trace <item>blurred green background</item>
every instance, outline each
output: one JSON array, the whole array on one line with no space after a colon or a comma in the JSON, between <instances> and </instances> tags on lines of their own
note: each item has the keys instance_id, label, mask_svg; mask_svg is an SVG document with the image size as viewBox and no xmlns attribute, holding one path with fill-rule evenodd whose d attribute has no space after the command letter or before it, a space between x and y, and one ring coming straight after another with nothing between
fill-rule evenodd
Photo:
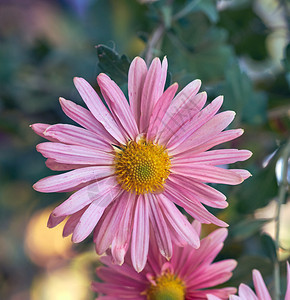
<instances>
[{"instance_id":1,"label":"blurred green background","mask_svg":"<svg viewBox=\"0 0 290 300\"><path fill-rule=\"evenodd\" d=\"M44 160L35 149L36 144L42 140L32 132L28 125L38 122L49 123L66 123L71 122L61 111L58 101L59 95L83 105L72 83L73 76L84 77L98 90L95 78L101 70L107 73L126 91L126 74L129 63L136 55L143 55L154 30L163 23L165 33L153 50L154 57L167 55L169 62L168 81L177 81L181 88L191 80L199 78L203 81L202 89L207 91L210 100L222 93L225 97L224 109L233 109L238 113L232 128L245 128L245 134L237 140L222 146L250 149L254 154L251 159L236 166L249 169L254 176L238 187L217 186L228 196L229 207L223 211L211 210L231 225L229 237L219 258L235 258L240 262L230 283L237 287L240 281L251 285L251 269L260 269L270 289L273 285L272 276L274 255L273 248L273 220L278 189L277 180L281 172L276 163L290 131L290 80L289 11L289 2L282 0L231 0L219 1L209 0L195 1L191 0L159 1L150 4L127 0L0 0L0 246L0 299L23 300L71 300L94 299L94 295L90 292L90 283L94 276L94 270L98 263L91 237L80 245L72 245L69 238L61 239L61 225L54 229L46 229L46 223L50 210L66 198L65 194L39 194L30 187L38 180L54 173L45 167ZM279 258L281 262L283 290L286 282L284 261L288 258L290 246L289 204L283 205ZM208 225L204 230L205 235L214 228ZM118 53L127 55L121 58Z\"/></svg>"}]
</instances>

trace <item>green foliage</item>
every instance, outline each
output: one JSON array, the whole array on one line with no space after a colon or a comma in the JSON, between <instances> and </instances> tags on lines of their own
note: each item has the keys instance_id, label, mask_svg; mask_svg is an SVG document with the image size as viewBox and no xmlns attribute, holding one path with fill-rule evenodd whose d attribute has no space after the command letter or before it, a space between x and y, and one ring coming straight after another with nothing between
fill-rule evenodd
<instances>
[{"instance_id":1,"label":"green foliage","mask_svg":"<svg viewBox=\"0 0 290 300\"><path fill-rule=\"evenodd\" d=\"M230 233L233 238L238 241L241 241L246 239L254 235L259 232L263 225L264 225L273 219L251 219L247 218L239 222L240 223L233 224Z\"/></svg>"},{"instance_id":2,"label":"green foliage","mask_svg":"<svg viewBox=\"0 0 290 300\"><path fill-rule=\"evenodd\" d=\"M288 44L285 50L285 58L283 60L284 65L287 72L290 72L290 44Z\"/></svg>"},{"instance_id":3,"label":"green foliage","mask_svg":"<svg viewBox=\"0 0 290 300\"><path fill-rule=\"evenodd\" d=\"M217 10L216 4L214 0L189 0L191 1L187 1L186 5L173 17L176 19L180 19L195 12L201 12L205 14L209 19L211 22L216 23L218 20L219 16Z\"/></svg>"},{"instance_id":4,"label":"green foliage","mask_svg":"<svg viewBox=\"0 0 290 300\"><path fill-rule=\"evenodd\" d=\"M247 6L239 6L233 7L228 10L221 12L219 25L227 29L229 36L230 43L235 46L235 50L238 55L248 55L252 58L259 61L263 60L267 58L266 40L267 34L267 27L255 12L251 4Z\"/></svg>"},{"instance_id":5,"label":"green foliage","mask_svg":"<svg viewBox=\"0 0 290 300\"><path fill-rule=\"evenodd\" d=\"M104 72L110 76L114 81L120 85L125 84L127 83L128 79L128 73L130 62L128 58L124 55L120 56L117 52L110 48L104 45L98 45L97 47L96 45L98 59L99 59L98 65L101 71Z\"/></svg>"},{"instance_id":6,"label":"green foliage","mask_svg":"<svg viewBox=\"0 0 290 300\"><path fill-rule=\"evenodd\" d=\"M273 266L271 261L267 258L262 256L256 255L246 255L238 259L238 265L231 280L232 283L238 285L241 283L243 283L247 284L251 286L252 284L252 270L255 269L259 270L264 277L265 278L272 273L273 269Z\"/></svg>"},{"instance_id":7,"label":"green foliage","mask_svg":"<svg viewBox=\"0 0 290 300\"><path fill-rule=\"evenodd\" d=\"M273 240L269 235L264 233L264 234L261 235L261 242L263 246L263 248L268 257L274 262L277 260L277 255L275 246L275 242Z\"/></svg>"},{"instance_id":8,"label":"green foliage","mask_svg":"<svg viewBox=\"0 0 290 300\"><path fill-rule=\"evenodd\" d=\"M250 124L254 125L258 125L262 124L266 122L267 96L264 92L255 92L252 82L245 72L242 72L237 62L229 64L225 72L225 82L220 85L219 93L224 95L225 99L224 104L225 109L232 109L237 112L236 123L241 122Z\"/></svg>"},{"instance_id":9,"label":"green foliage","mask_svg":"<svg viewBox=\"0 0 290 300\"><path fill-rule=\"evenodd\" d=\"M164 48L171 62L172 68L178 72L183 69L189 73L191 77L199 78L206 82L216 81L217 80L222 79L225 67L229 62L233 55L232 50L226 43L226 32L221 29L208 26L203 15L189 17L190 23L194 23L201 29L198 31L194 31L194 29L186 30L188 23L177 23L169 33L164 42Z\"/></svg>"},{"instance_id":10,"label":"green foliage","mask_svg":"<svg viewBox=\"0 0 290 300\"><path fill-rule=\"evenodd\" d=\"M204 13L209 19L212 23L216 23L219 19L219 15L217 10L216 1L214 0L203 0L198 2L194 9L192 10L197 12L200 11Z\"/></svg>"},{"instance_id":11,"label":"green foliage","mask_svg":"<svg viewBox=\"0 0 290 300\"><path fill-rule=\"evenodd\" d=\"M273 159L266 168L260 169L259 171L246 181L243 184L242 188L237 195L239 201L238 206L239 211L243 213L252 213L256 209L266 206L278 193L278 188L275 173L275 160Z\"/></svg>"},{"instance_id":12,"label":"green foliage","mask_svg":"<svg viewBox=\"0 0 290 300\"><path fill-rule=\"evenodd\" d=\"M289 89L290 87L290 44L288 44L285 50L285 59L284 57L283 62L286 72L286 79L288 83Z\"/></svg>"}]
</instances>

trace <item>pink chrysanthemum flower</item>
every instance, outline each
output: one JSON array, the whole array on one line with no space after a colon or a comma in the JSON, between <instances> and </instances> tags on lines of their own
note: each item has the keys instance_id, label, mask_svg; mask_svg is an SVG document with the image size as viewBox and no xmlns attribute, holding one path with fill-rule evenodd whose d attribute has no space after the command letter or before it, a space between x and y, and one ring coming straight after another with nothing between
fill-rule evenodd
<instances>
[{"instance_id":1,"label":"pink chrysanthemum flower","mask_svg":"<svg viewBox=\"0 0 290 300\"><path fill-rule=\"evenodd\" d=\"M245 160L251 156L251 151L231 149L206 151L214 146L235 139L244 132L240 129L223 131L233 120L235 113L231 111L217 113L223 102L222 96L217 98L204 108L207 93L198 93L201 84L200 80L193 81L175 96L178 86L175 82L164 92L167 69L167 58L161 63L158 57L154 59L148 71L143 59L136 57L131 64L128 77L129 103L120 89L107 75L101 74L96 78L109 109L104 104L93 88L83 78L75 78L74 83L89 110L62 98L60 102L64 113L83 127L63 124L50 125L44 124L32 124L33 131L51 141L37 145L37 149L47 160L46 164L50 169L70 172L45 178L37 182L33 187L39 192L55 192L76 191L64 202L53 210L48 223L48 227L54 227L68 216L63 234L65 236L72 234L73 242L80 242L86 238L96 226L94 237L97 252L102 255L111 245L113 258L117 263L122 264L131 239L131 252L133 265L138 272L145 267L149 245L149 228L152 226L161 254L169 259L172 255L172 242L182 245L189 244L196 248L199 247L199 236L174 204L183 207L192 217L203 223L213 223L222 227L228 225L210 213L202 204L218 208L227 207L226 196L205 183L238 184L251 175L246 170L221 168L215 165L229 164Z\"/></svg>"},{"instance_id":2,"label":"pink chrysanthemum flower","mask_svg":"<svg viewBox=\"0 0 290 300\"><path fill-rule=\"evenodd\" d=\"M272 299L268 291L260 272L257 270L253 270L253 280L255 289L255 293L253 292L251 288L244 284L241 284L239 287L238 295L231 295L228 300L272 300ZM286 294L284 299L286 300L290 300L290 269L288 261L287 263L287 289ZM209 295L208 298L210 300L222 300L218 297L213 295Z\"/></svg>"},{"instance_id":3,"label":"pink chrysanthemum flower","mask_svg":"<svg viewBox=\"0 0 290 300\"><path fill-rule=\"evenodd\" d=\"M125 262L122 266L114 265L109 256L101 257L101 261L106 265L97 269L97 275L104 282L94 282L92 285L93 290L104 296L99 296L98 299L109 300L124 299L173 300L194 299L198 300L207 299L207 294L215 295L223 299L227 299L229 295L235 293L236 289L231 287L227 288L214 288L227 281L232 275L232 271L236 266L236 260L229 259L213 263L213 261L223 247L223 243L227 235L227 229L221 228L213 232L201 240L201 244L199 249L195 249L189 245L182 247L174 246L172 258L169 263L161 254L156 246L151 245L149 252L147 264L142 272L137 274L133 268L132 264L127 254ZM200 223L195 221L192 226L198 233L200 230Z\"/></svg>"}]
</instances>

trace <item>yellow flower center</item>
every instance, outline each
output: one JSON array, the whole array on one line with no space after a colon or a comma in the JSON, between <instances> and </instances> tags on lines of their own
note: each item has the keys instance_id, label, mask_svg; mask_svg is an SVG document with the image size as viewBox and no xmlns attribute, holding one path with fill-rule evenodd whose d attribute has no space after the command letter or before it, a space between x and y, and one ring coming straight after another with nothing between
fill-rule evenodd
<instances>
[{"instance_id":1,"label":"yellow flower center","mask_svg":"<svg viewBox=\"0 0 290 300\"><path fill-rule=\"evenodd\" d=\"M185 286L182 280L181 281L178 277L168 272L155 279L155 284L152 283L150 287L146 290L147 300L184 300L185 298Z\"/></svg>"},{"instance_id":2,"label":"yellow flower center","mask_svg":"<svg viewBox=\"0 0 290 300\"><path fill-rule=\"evenodd\" d=\"M138 194L142 194L159 190L162 190L163 186L169 174L170 160L166 149L162 146L141 140L140 142L130 141L117 152L115 158L115 173L117 176L118 181L125 190L135 192Z\"/></svg>"}]
</instances>

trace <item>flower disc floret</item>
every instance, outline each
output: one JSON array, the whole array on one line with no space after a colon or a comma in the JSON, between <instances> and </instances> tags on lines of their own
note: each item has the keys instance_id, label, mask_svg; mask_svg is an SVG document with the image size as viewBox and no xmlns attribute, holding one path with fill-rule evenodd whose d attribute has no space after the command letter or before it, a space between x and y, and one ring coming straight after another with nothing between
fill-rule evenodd
<instances>
[{"instance_id":1,"label":"flower disc floret","mask_svg":"<svg viewBox=\"0 0 290 300\"><path fill-rule=\"evenodd\" d=\"M170 173L169 169L170 167L170 159L166 149L162 146L142 140L138 142L130 141L124 146L116 152L115 161L115 171L118 181L125 190L142 194L162 190L165 181Z\"/></svg>"},{"instance_id":2,"label":"flower disc floret","mask_svg":"<svg viewBox=\"0 0 290 300\"><path fill-rule=\"evenodd\" d=\"M149 300L183 300L185 297L185 286L182 280L180 279L175 275L169 272L166 272L166 273L155 279L157 280L154 281L146 292L147 298Z\"/></svg>"}]
</instances>

